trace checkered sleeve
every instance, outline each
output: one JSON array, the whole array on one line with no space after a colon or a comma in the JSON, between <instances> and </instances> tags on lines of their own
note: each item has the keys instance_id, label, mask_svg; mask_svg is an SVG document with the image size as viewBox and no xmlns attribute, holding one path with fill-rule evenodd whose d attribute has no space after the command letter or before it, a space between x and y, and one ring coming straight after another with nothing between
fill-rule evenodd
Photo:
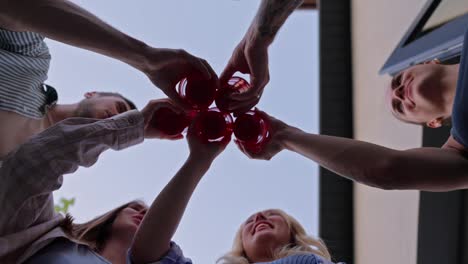
<instances>
[{"instance_id":1,"label":"checkered sleeve","mask_svg":"<svg viewBox=\"0 0 468 264\"><path fill-rule=\"evenodd\" d=\"M58 189L62 184L62 175L75 172L79 166L89 167L94 164L102 152L110 148L115 150L119 150L142 142L144 137L144 122L141 113L136 110L132 110L108 119L101 120L86 118L69 118L49 128L33 137L6 157L0 170L0 230L0 236L6 235L20 231L33 225L46 206L42 204L53 191Z\"/></svg>"}]
</instances>

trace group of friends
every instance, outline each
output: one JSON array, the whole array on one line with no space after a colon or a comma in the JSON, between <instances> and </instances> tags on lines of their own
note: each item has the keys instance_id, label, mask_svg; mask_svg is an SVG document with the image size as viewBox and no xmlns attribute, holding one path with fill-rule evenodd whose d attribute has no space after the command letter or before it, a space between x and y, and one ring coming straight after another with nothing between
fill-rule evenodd
<instances>
[{"instance_id":1,"label":"group of friends","mask_svg":"<svg viewBox=\"0 0 468 264\"><path fill-rule=\"evenodd\" d=\"M106 149L121 150L142 143L145 139L164 138L151 121L155 111L162 107L170 107L178 111L186 107L173 87L189 73L196 71L206 78L222 83L227 82L235 72L249 73L251 88L230 96L229 110L236 112L246 111L257 104L269 80L268 49L284 21L301 4L302 0L262 0L256 15L219 78L207 61L183 50L152 47L116 29L74 3L64 0L0 0L0 211L0 263L135 263L188 264L192 262L172 239L193 192L218 155L222 153L230 139L206 143L195 136L191 125L187 134L189 154L184 164L149 206L139 200L131 201L84 224L75 224L71 215L63 216L54 211L52 192L60 188L64 174L74 173L79 166L91 167ZM283 150L295 152L342 176L363 184L383 189L407 189L433 191L449 191L468 187L468 128L463 124L468 118L468 108L463 108L464 89L468 89L468 36L467 32L460 64L445 65L436 60L413 66L394 76L386 89L386 100L393 115L399 120L435 128L450 123L452 127L450 136L441 148L420 148L398 150L351 139L308 133L262 112L269 120L271 137L258 153L240 148L249 158L269 160ZM83 100L73 104L57 104L58 93L52 86L45 84L51 56L43 38L48 38L104 55L126 63L145 74L169 99L150 100L141 111L122 94L107 92L86 92ZM250 263L299 264L333 263L332 254L321 239L308 235L299 222L282 210L270 209L254 213L241 223L230 251L220 257L219 263L246 264Z\"/></svg>"}]
</instances>

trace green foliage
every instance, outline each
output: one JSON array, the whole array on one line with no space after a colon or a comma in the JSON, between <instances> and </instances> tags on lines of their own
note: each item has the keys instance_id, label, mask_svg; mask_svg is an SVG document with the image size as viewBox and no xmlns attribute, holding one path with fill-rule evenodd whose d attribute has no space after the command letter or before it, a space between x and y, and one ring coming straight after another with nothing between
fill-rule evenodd
<instances>
[{"instance_id":1,"label":"green foliage","mask_svg":"<svg viewBox=\"0 0 468 264\"><path fill-rule=\"evenodd\" d=\"M74 205L75 201L75 198L67 199L62 197L59 202L59 204L56 204L55 203L54 208L56 212L60 213L60 212L65 214L68 213L69 209L70 206Z\"/></svg>"}]
</instances>

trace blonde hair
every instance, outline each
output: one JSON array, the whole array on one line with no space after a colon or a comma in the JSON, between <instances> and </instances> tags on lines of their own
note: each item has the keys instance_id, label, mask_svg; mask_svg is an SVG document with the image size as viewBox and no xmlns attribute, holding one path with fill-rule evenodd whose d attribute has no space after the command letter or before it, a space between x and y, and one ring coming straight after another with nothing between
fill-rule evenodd
<instances>
[{"instance_id":1,"label":"blonde hair","mask_svg":"<svg viewBox=\"0 0 468 264\"><path fill-rule=\"evenodd\" d=\"M137 205L140 206L147 206L141 200L135 200L124 204L110 211L87 222L80 224L73 223L73 217L69 214L67 214L61 225L62 230L67 234L68 238L75 242L87 245L96 252L100 252L111 235L112 225L119 214L125 208Z\"/></svg>"},{"instance_id":2,"label":"blonde hair","mask_svg":"<svg viewBox=\"0 0 468 264\"><path fill-rule=\"evenodd\" d=\"M321 239L308 235L305 230L297 220L280 209L272 209L272 211L282 216L286 221L290 230L292 238L292 243L286 245L274 251L274 258L278 259L293 255L302 254L314 254L328 260L332 260L330 254L325 244ZM244 251L242 240L242 231L244 224L242 224L236 233L231 251L230 251L217 260L217 263L228 264L248 264L250 263Z\"/></svg>"}]
</instances>

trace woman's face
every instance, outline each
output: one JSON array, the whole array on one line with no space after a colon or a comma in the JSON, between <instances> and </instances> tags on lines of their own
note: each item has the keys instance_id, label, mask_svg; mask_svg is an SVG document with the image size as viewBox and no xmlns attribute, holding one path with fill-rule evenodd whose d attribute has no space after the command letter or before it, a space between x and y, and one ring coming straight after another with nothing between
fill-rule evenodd
<instances>
[{"instance_id":1,"label":"woman's face","mask_svg":"<svg viewBox=\"0 0 468 264\"><path fill-rule=\"evenodd\" d=\"M286 221L281 214L274 210L266 210L255 214L248 218L244 223L242 227L242 244L247 257L251 260L253 256L257 256L265 252L272 252L276 249L290 243L292 239L290 229Z\"/></svg>"},{"instance_id":2,"label":"woman's face","mask_svg":"<svg viewBox=\"0 0 468 264\"><path fill-rule=\"evenodd\" d=\"M112 233L116 232L122 234L128 234L133 236L137 230L144 216L147 211L147 207L142 204L135 203L130 205L122 210L120 212L113 223L112 228Z\"/></svg>"}]
</instances>

